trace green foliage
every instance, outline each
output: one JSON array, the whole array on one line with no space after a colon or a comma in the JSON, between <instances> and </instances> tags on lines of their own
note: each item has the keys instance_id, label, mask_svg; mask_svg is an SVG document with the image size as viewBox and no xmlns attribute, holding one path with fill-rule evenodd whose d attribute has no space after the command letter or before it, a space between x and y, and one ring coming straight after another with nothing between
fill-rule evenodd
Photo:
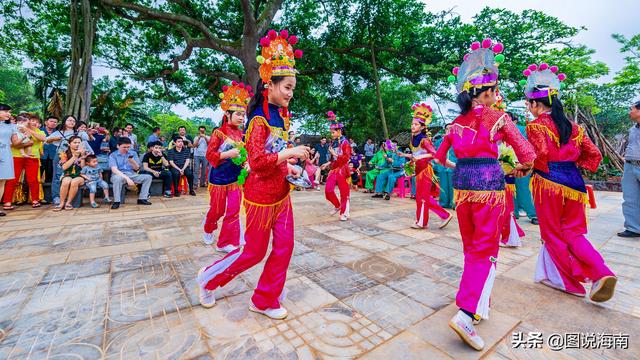
<instances>
[{"instance_id":1,"label":"green foliage","mask_svg":"<svg viewBox=\"0 0 640 360\"><path fill-rule=\"evenodd\" d=\"M621 71L617 73L614 79L616 85L623 85L632 86L638 89L640 86L640 34L635 35L628 39L622 35L618 34L613 34L612 37L621 44L621 52L628 55L624 58L626 63Z\"/></svg>"},{"instance_id":2,"label":"green foliage","mask_svg":"<svg viewBox=\"0 0 640 360\"><path fill-rule=\"evenodd\" d=\"M0 92L2 99L2 101L7 103L15 109L15 111L35 111L39 110L36 100L33 95L33 87L29 82L25 73L21 68L14 65L5 66L3 63L0 67Z\"/></svg>"}]
</instances>

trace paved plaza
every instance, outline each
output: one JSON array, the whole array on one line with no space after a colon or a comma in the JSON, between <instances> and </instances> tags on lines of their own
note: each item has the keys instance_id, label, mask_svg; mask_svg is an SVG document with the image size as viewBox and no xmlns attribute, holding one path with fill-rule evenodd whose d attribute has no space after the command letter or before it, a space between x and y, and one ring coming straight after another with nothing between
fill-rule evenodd
<instances>
[{"instance_id":1,"label":"paved plaza","mask_svg":"<svg viewBox=\"0 0 640 360\"><path fill-rule=\"evenodd\" d=\"M243 274L215 295L220 299L214 308L205 309L198 305L194 279L198 268L222 257L201 242L201 223L208 199L203 190L196 198L152 199L154 206L137 206L133 197L118 210L84 208L56 213L49 210L21 207L0 220L0 359L459 359L640 359L640 240L616 238L615 232L622 229L621 193L597 193L598 208L589 212L589 237L619 277L618 291L611 301L599 305L533 283L533 274L540 245L538 228L524 219L519 220L527 234L522 249L501 249L489 320L477 326L487 345L483 352L476 352L463 344L446 323L456 310L454 299L463 264L460 237L455 219L446 229L421 231L410 229L416 205L409 199L376 200L364 193L353 193L351 221L341 222L331 216L322 192L293 192L297 239L286 286L288 318L278 322L248 311L250 297L262 268L262 264ZM573 333L628 335L628 349L577 349L567 340L564 350L554 351L545 340L554 333L567 337ZM540 348L525 349L531 340L515 349L512 342L521 333L525 341L540 332L545 341Z\"/></svg>"}]
</instances>

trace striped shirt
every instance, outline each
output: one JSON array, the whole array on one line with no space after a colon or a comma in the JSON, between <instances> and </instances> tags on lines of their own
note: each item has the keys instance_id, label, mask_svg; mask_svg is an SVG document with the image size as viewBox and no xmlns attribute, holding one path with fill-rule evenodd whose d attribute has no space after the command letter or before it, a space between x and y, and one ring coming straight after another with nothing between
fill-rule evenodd
<instances>
[{"instance_id":1,"label":"striped shirt","mask_svg":"<svg viewBox=\"0 0 640 360\"><path fill-rule=\"evenodd\" d=\"M174 148L168 151L168 156L167 156L169 161L173 161L177 166L182 168L186 162L190 157L190 152L187 148L183 148L181 152L176 150L178 149Z\"/></svg>"}]
</instances>

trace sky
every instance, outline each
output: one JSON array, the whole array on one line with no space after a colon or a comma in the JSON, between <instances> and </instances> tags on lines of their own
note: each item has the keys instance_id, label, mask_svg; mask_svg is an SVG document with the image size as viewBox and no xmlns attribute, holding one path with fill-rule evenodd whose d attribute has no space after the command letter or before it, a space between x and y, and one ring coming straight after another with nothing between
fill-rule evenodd
<instances>
[{"instance_id":1,"label":"sky","mask_svg":"<svg viewBox=\"0 0 640 360\"><path fill-rule=\"evenodd\" d=\"M539 0L535 1L507 0L498 1L494 0L475 1L451 0L420 0L425 3L428 11L435 12L451 9L462 17L463 21L470 22L473 16L482 10L485 6L506 8L515 12L520 12L524 10L534 8L556 17L566 24L576 27L584 26L588 29L580 32L573 40L577 43L584 44L597 51L592 58L603 62L610 67L610 75L601 79L607 82L624 64L624 55L619 52L620 45L610 36L615 32L630 37L640 32L640 1L626 0L591 1L587 0ZM216 119L221 117L222 111L213 109L203 109L193 112L184 105L178 104L171 109L182 117L202 116ZM102 75L114 75L113 70L96 67L94 76L98 77Z\"/></svg>"}]
</instances>

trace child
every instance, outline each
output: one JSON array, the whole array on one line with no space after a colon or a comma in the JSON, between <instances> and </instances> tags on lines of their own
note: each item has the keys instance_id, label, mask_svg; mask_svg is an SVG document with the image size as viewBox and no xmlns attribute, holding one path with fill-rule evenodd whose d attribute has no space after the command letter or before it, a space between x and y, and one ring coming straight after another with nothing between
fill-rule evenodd
<instances>
[{"instance_id":1,"label":"child","mask_svg":"<svg viewBox=\"0 0 640 360\"><path fill-rule=\"evenodd\" d=\"M19 116L16 119L16 125L17 129L16 134L20 143L25 144L31 141L31 137L27 131L29 121L29 117ZM32 146L25 147L19 148L20 156L29 158L33 157L31 150Z\"/></svg>"},{"instance_id":2,"label":"child","mask_svg":"<svg viewBox=\"0 0 640 360\"><path fill-rule=\"evenodd\" d=\"M350 179L351 181L352 189L357 190L358 190L358 186L360 179L360 171L357 167L356 169L353 162L349 162Z\"/></svg>"},{"instance_id":3,"label":"child","mask_svg":"<svg viewBox=\"0 0 640 360\"><path fill-rule=\"evenodd\" d=\"M81 170L81 175L86 181L85 185L89 188L90 194L90 203L93 208L96 208L100 206L95 202L95 196L98 186L103 189L104 195L104 202L109 204L110 200L109 195L108 184L103 180L102 175L103 170L98 167L98 160L96 155L91 154L86 157L85 162L86 166Z\"/></svg>"}]
</instances>

